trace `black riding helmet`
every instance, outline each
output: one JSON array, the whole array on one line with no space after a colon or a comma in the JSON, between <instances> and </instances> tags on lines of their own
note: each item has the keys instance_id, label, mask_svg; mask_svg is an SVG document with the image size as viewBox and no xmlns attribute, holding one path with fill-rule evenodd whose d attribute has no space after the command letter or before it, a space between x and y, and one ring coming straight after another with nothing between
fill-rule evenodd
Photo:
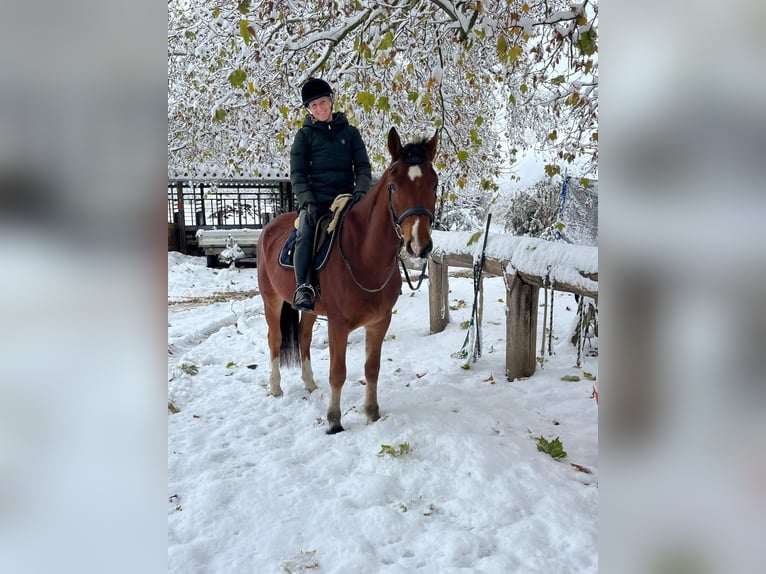
<instances>
[{"instance_id":1,"label":"black riding helmet","mask_svg":"<svg viewBox=\"0 0 766 574\"><path fill-rule=\"evenodd\" d=\"M308 107L311 102L319 98L327 96L328 97L333 98L333 92L331 86L324 80L317 78L310 78L303 86L301 92L304 107Z\"/></svg>"}]
</instances>

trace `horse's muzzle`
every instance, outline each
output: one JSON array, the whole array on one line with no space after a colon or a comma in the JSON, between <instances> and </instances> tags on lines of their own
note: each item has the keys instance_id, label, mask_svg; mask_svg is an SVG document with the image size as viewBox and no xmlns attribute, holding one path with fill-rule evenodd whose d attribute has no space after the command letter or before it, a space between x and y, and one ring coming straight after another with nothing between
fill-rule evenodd
<instances>
[{"instance_id":1,"label":"horse's muzzle","mask_svg":"<svg viewBox=\"0 0 766 574\"><path fill-rule=\"evenodd\" d=\"M425 258L432 252L433 248L433 241L429 238L428 242L422 246L418 244L414 241L407 242L406 247L407 252L412 256L419 258Z\"/></svg>"}]
</instances>

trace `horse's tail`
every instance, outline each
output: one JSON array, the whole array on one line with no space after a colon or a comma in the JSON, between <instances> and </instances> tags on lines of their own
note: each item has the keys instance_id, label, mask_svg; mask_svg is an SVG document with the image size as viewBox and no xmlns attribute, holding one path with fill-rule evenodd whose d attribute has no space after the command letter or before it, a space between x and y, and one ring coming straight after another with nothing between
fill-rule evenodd
<instances>
[{"instance_id":1,"label":"horse's tail","mask_svg":"<svg viewBox=\"0 0 766 574\"><path fill-rule=\"evenodd\" d=\"M280 349L280 364L284 366L300 366L299 333L299 312L293 308L289 303L283 302L280 320L280 328L282 336L282 343Z\"/></svg>"}]
</instances>

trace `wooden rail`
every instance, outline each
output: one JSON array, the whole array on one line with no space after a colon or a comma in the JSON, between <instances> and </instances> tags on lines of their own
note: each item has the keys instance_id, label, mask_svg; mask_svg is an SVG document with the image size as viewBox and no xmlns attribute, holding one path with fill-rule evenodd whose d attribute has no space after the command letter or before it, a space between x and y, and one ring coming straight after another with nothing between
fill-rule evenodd
<instances>
[{"instance_id":1,"label":"wooden rail","mask_svg":"<svg viewBox=\"0 0 766 574\"><path fill-rule=\"evenodd\" d=\"M550 242L538 239L490 233L487 243L484 270L484 275L504 277L506 288L506 376L509 380L533 375L536 366L538 294L540 288L548 286L560 291L571 292L598 300L597 248L593 247ZM449 297L448 270L449 266L472 269L480 255L481 241L475 241L470 245L472 234L468 232L445 232L433 231L433 238L435 247L428 261L430 333L442 332L449 321ZM478 312L477 328L481 327L482 313ZM480 311L483 307L483 290L480 289Z\"/></svg>"}]
</instances>

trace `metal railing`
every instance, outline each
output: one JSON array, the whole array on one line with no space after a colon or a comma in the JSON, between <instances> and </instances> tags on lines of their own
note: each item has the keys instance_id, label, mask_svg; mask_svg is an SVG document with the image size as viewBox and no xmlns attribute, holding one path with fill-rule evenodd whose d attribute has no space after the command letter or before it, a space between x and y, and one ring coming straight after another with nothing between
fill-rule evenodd
<instances>
[{"instance_id":1,"label":"metal railing","mask_svg":"<svg viewBox=\"0 0 766 574\"><path fill-rule=\"evenodd\" d=\"M277 215L295 210L295 202L289 180L246 180L242 179L203 181L168 179L168 223L182 224L186 227L246 227L261 228Z\"/></svg>"}]
</instances>

